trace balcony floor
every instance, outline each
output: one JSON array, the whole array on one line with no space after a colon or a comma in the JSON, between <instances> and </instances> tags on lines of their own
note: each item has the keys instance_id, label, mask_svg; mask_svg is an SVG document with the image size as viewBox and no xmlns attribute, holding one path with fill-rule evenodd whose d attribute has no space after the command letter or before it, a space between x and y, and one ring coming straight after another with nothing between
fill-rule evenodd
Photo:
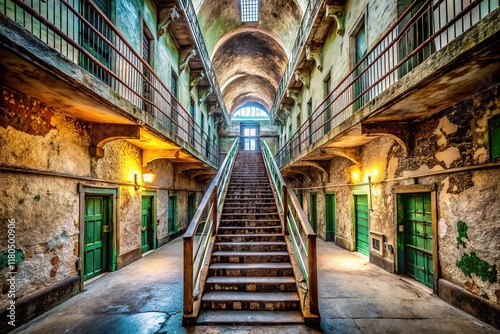
<instances>
[{"instance_id":1,"label":"balcony floor","mask_svg":"<svg viewBox=\"0 0 500 334\"><path fill-rule=\"evenodd\" d=\"M318 253L319 289L321 320L321 331L301 325L281 325L260 327L244 326L238 327L238 333L274 333L278 330L290 333L500 333L490 326L449 305L432 294L431 290L411 280L387 272L368 262L367 258L359 254L346 251L332 244L318 240ZM182 238L178 238L123 269L108 274L86 285L84 292L19 328L14 333L59 333L68 332L99 333L212 333L235 332L235 326L200 326L189 328L182 328Z\"/></svg>"}]
</instances>

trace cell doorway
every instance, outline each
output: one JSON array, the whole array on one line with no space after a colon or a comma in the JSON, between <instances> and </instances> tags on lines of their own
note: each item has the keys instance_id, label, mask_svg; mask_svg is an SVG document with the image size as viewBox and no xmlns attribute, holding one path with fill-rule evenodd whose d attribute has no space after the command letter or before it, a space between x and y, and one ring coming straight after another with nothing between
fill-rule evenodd
<instances>
[{"instance_id":1,"label":"cell doorway","mask_svg":"<svg viewBox=\"0 0 500 334\"><path fill-rule=\"evenodd\" d=\"M240 149L247 151L259 151L260 149L259 141L258 140L260 127L258 123L245 123L240 125L240 134L241 140Z\"/></svg>"}]
</instances>

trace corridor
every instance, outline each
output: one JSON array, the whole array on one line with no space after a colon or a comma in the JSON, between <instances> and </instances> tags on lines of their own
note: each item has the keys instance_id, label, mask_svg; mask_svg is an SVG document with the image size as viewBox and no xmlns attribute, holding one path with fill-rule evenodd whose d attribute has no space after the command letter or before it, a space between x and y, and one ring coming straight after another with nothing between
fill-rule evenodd
<instances>
[{"instance_id":1,"label":"corridor","mask_svg":"<svg viewBox=\"0 0 500 334\"><path fill-rule=\"evenodd\" d=\"M248 326L232 327L212 326L182 327L182 238L178 238L119 271L112 272L97 280L87 284L84 292L19 328L12 333L121 333L274 333L278 330L283 333L494 333L500 332L431 295L431 290L411 281L388 273L367 261L366 257L346 251L330 243L318 239L318 258L321 328L317 330L302 326Z\"/></svg>"}]
</instances>

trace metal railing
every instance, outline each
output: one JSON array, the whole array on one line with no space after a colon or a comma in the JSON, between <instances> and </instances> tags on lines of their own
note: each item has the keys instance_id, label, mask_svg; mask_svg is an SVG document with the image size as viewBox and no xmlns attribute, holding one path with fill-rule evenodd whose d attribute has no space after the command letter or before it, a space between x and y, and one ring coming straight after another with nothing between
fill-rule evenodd
<instances>
[{"instance_id":1,"label":"metal railing","mask_svg":"<svg viewBox=\"0 0 500 334\"><path fill-rule=\"evenodd\" d=\"M428 0L424 2L417 0L412 3L381 38L337 85L315 109L307 119L280 149L275 156L278 165L282 166L332 129L341 124L357 110L372 100L436 52L464 32L491 12L498 8L498 0L455 1L451 0Z\"/></svg>"},{"instance_id":2,"label":"metal railing","mask_svg":"<svg viewBox=\"0 0 500 334\"><path fill-rule=\"evenodd\" d=\"M191 30L196 42L198 52L200 53L202 62L203 62L206 74L212 88L217 96L218 102L224 116L224 118L227 124L230 124L230 117L223 100L221 91L211 63L210 57L206 48L206 45L200 28L195 10L191 0L179 0L188 20L191 28Z\"/></svg>"},{"instance_id":3,"label":"metal railing","mask_svg":"<svg viewBox=\"0 0 500 334\"><path fill-rule=\"evenodd\" d=\"M317 15L324 1L325 0L310 0L307 6L299 28L297 34L288 63L282 78L278 87L274 102L271 108L270 115L271 120L275 119L276 113L294 72L310 33Z\"/></svg>"},{"instance_id":4,"label":"metal railing","mask_svg":"<svg viewBox=\"0 0 500 334\"><path fill-rule=\"evenodd\" d=\"M203 267L211 253L211 249L214 241L212 237L216 231L220 220L220 214L227 190L231 173L238 149L239 138L237 138L228 152L215 177L205 194L183 238L184 248L184 318L196 318L197 314L192 313L196 311L195 302L201 300L202 286L206 278L203 275Z\"/></svg>"},{"instance_id":5,"label":"metal railing","mask_svg":"<svg viewBox=\"0 0 500 334\"><path fill-rule=\"evenodd\" d=\"M318 297L317 268L317 256L316 243L317 235L313 230L306 215L302 209L294 192L288 189L274 158L267 144L264 140L260 140L261 149L268 172L271 179L271 184L277 195L280 209L283 213L284 221L283 232L289 236L294 249L295 254L307 287L307 304L303 306L308 309L310 313L319 316Z\"/></svg>"},{"instance_id":6,"label":"metal railing","mask_svg":"<svg viewBox=\"0 0 500 334\"><path fill-rule=\"evenodd\" d=\"M0 0L0 13L21 25L49 46L71 61L85 69L139 109L151 116L163 132L170 135L175 142L181 143L206 157L213 166L219 166L219 147L189 114L141 55L134 49L107 17L91 0Z\"/></svg>"}]
</instances>

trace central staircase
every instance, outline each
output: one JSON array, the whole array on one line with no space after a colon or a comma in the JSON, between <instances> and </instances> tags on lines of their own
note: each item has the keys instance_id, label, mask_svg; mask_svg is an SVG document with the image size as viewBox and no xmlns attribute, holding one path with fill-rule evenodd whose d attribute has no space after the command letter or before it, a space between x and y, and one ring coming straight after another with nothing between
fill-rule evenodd
<instances>
[{"instance_id":1,"label":"central staircase","mask_svg":"<svg viewBox=\"0 0 500 334\"><path fill-rule=\"evenodd\" d=\"M282 230L279 214L261 153L239 151L236 158L222 212L220 224L217 232L207 279L201 303L201 311L197 323L210 324L295 324L304 322L300 309L300 302L289 254Z\"/></svg>"}]
</instances>

